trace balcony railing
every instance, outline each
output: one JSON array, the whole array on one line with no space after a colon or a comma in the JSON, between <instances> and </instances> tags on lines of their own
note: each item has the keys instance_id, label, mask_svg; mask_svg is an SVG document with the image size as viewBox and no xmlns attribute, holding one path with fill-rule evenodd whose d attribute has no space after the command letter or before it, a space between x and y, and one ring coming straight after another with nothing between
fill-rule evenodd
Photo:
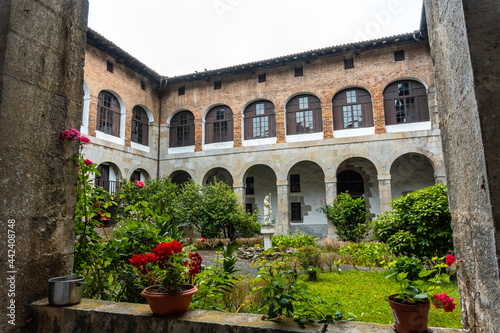
<instances>
[{"instance_id":1,"label":"balcony railing","mask_svg":"<svg viewBox=\"0 0 500 333\"><path fill-rule=\"evenodd\" d=\"M119 181L106 180L102 179L94 179L94 184L96 187L100 187L103 188L111 194L112 194L119 190L121 185Z\"/></svg>"}]
</instances>

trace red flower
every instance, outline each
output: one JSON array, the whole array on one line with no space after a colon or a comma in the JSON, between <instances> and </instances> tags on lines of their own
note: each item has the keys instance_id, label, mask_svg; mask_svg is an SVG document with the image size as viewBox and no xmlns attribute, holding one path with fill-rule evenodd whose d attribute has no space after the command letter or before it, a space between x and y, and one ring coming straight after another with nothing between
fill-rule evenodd
<instances>
[{"instance_id":1,"label":"red flower","mask_svg":"<svg viewBox=\"0 0 500 333\"><path fill-rule=\"evenodd\" d=\"M179 242L174 240L171 244L173 252L176 254L182 252L182 244Z\"/></svg>"},{"instance_id":2,"label":"red flower","mask_svg":"<svg viewBox=\"0 0 500 333\"><path fill-rule=\"evenodd\" d=\"M168 259L171 255L172 257L172 248L171 243L165 243L161 242L153 251L154 253L158 259Z\"/></svg>"},{"instance_id":3,"label":"red flower","mask_svg":"<svg viewBox=\"0 0 500 333\"><path fill-rule=\"evenodd\" d=\"M206 239L205 238L201 238L201 242L204 242L202 243L206 242Z\"/></svg>"},{"instance_id":4,"label":"red flower","mask_svg":"<svg viewBox=\"0 0 500 333\"><path fill-rule=\"evenodd\" d=\"M90 139L84 136L80 136L79 139L80 139L80 143L84 143L86 145L91 143Z\"/></svg>"},{"instance_id":5,"label":"red flower","mask_svg":"<svg viewBox=\"0 0 500 333\"><path fill-rule=\"evenodd\" d=\"M442 294L437 294L437 293L433 295L434 299L433 300L433 304L437 309L442 308L443 308L445 312L451 312L455 309L456 305L453 303L454 299L455 298L450 298L446 293Z\"/></svg>"},{"instance_id":6,"label":"red flower","mask_svg":"<svg viewBox=\"0 0 500 333\"><path fill-rule=\"evenodd\" d=\"M89 166L90 165L94 163L90 160L88 158L87 160L86 158L84 162L85 164L85 165Z\"/></svg>"},{"instance_id":7,"label":"red flower","mask_svg":"<svg viewBox=\"0 0 500 333\"><path fill-rule=\"evenodd\" d=\"M446 256L446 264L447 266L451 266L452 264L456 262L456 260L454 256L450 254Z\"/></svg>"},{"instance_id":8,"label":"red flower","mask_svg":"<svg viewBox=\"0 0 500 333\"><path fill-rule=\"evenodd\" d=\"M135 183L138 188L143 188L145 187L145 183L141 181L136 180Z\"/></svg>"},{"instance_id":9,"label":"red flower","mask_svg":"<svg viewBox=\"0 0 500 333\"><path fill-rule=\"evenodd\" d=\"M146 260L150 263L157 261L158 259L154 253L146 253L144 256L145 260Z\"/></svg>"},{"instance_id":10,"label":"red flower","mask_svg":"<svg viewBox=\"0 0 500 333\"><path fill-rule=\"evenodd\" d=\"M70 137L71 135L70 131L69 130L65 130L61 133L61 137L65 139Z\"/></svg>"}]
</instances>

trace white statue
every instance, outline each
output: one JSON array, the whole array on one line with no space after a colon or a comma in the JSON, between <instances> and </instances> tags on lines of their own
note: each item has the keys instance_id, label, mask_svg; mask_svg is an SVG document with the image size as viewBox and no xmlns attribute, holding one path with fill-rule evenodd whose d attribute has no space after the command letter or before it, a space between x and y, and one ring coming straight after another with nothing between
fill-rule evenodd
<instances>
[{"instance_id":1,"label":"white statue","mask_svg":"<svg viewBox=\"0 0 500 333\"><path fill-rule=\"evenodd\" d=\"M272 206L271 205L271 193L269 193L264 199L264 224L267 225L271 225Z\"/></svg>"}]
</instances>

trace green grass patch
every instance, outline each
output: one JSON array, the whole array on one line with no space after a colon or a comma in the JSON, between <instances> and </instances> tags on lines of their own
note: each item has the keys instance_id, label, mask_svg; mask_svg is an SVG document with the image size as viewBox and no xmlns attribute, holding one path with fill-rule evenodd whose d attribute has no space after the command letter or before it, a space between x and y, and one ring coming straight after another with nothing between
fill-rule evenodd
<instances>
[{"instance_id":1,"label":"green grass patch","mask_svg":"<svg viewBox=\"0 0 500 333\"><path fill-rule=\"evenodd\" d=\"M307 282L309 288L313 291L319 293L326 302L338 302L340 306L339 310L344 313L344 318L352 317L349 313L353 314L356 321L380 323L381 324L389 324L394 322L391 310L387 300L388 296L398 291L398 285L394 280L384 278L389 274L385 271L362 272L355 270L336 273L324 273L320 274L318 282ZM456 308L452 313L436 309L432 304L429 313L429 327L462 328L460 306L458 300L458 292L456 280L448 285L440 288L438 293L447 293L450 297L455 298Z\"/></svg>"}]
</instances>

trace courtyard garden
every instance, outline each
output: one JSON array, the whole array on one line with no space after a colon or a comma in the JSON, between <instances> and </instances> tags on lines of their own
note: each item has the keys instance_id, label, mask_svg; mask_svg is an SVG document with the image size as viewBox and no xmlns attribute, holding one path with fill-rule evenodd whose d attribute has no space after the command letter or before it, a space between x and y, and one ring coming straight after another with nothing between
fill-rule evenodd
<instances>
[{"instance_id":1,"label":"courtyard garden","mask_svg":"<svg viewBox=\"0 0 500 333\"><path fill-rule=\"evenodd\" d=\"M333 203L324 202L321 210L335 226L339 240L317 239L302 233L273 236L273 249L263 252L258 211L247 212L229 186L217 181L202 187L191 180L179 187L168 178L134 182L123 180L120 191L111 194L88 183L89 176L98 172L93 162L81 157L75 160L79 168L79 180L75 230L76 234L74 274L86 277L85 297L94 299L141 303L147 302L140 294L147 286L158 285L170 293L178 293L182 284L188 283L197 287L198 292L192 296L191 308L240 313L258 313L270 321L292 316L302 327L311 321L326 322L337 320L352 320L388 324L395 321L386 297L395 293L405 302L417 302L429 298L433 301L429 314L429 326L460 328L460 310L455 272L459 264L452 255L451 229L445 185L438 185L392 200L393 210L371 220L364 207L364 198L353 198L347 193L340 194Z\"/></svg>"}]
</instances>

